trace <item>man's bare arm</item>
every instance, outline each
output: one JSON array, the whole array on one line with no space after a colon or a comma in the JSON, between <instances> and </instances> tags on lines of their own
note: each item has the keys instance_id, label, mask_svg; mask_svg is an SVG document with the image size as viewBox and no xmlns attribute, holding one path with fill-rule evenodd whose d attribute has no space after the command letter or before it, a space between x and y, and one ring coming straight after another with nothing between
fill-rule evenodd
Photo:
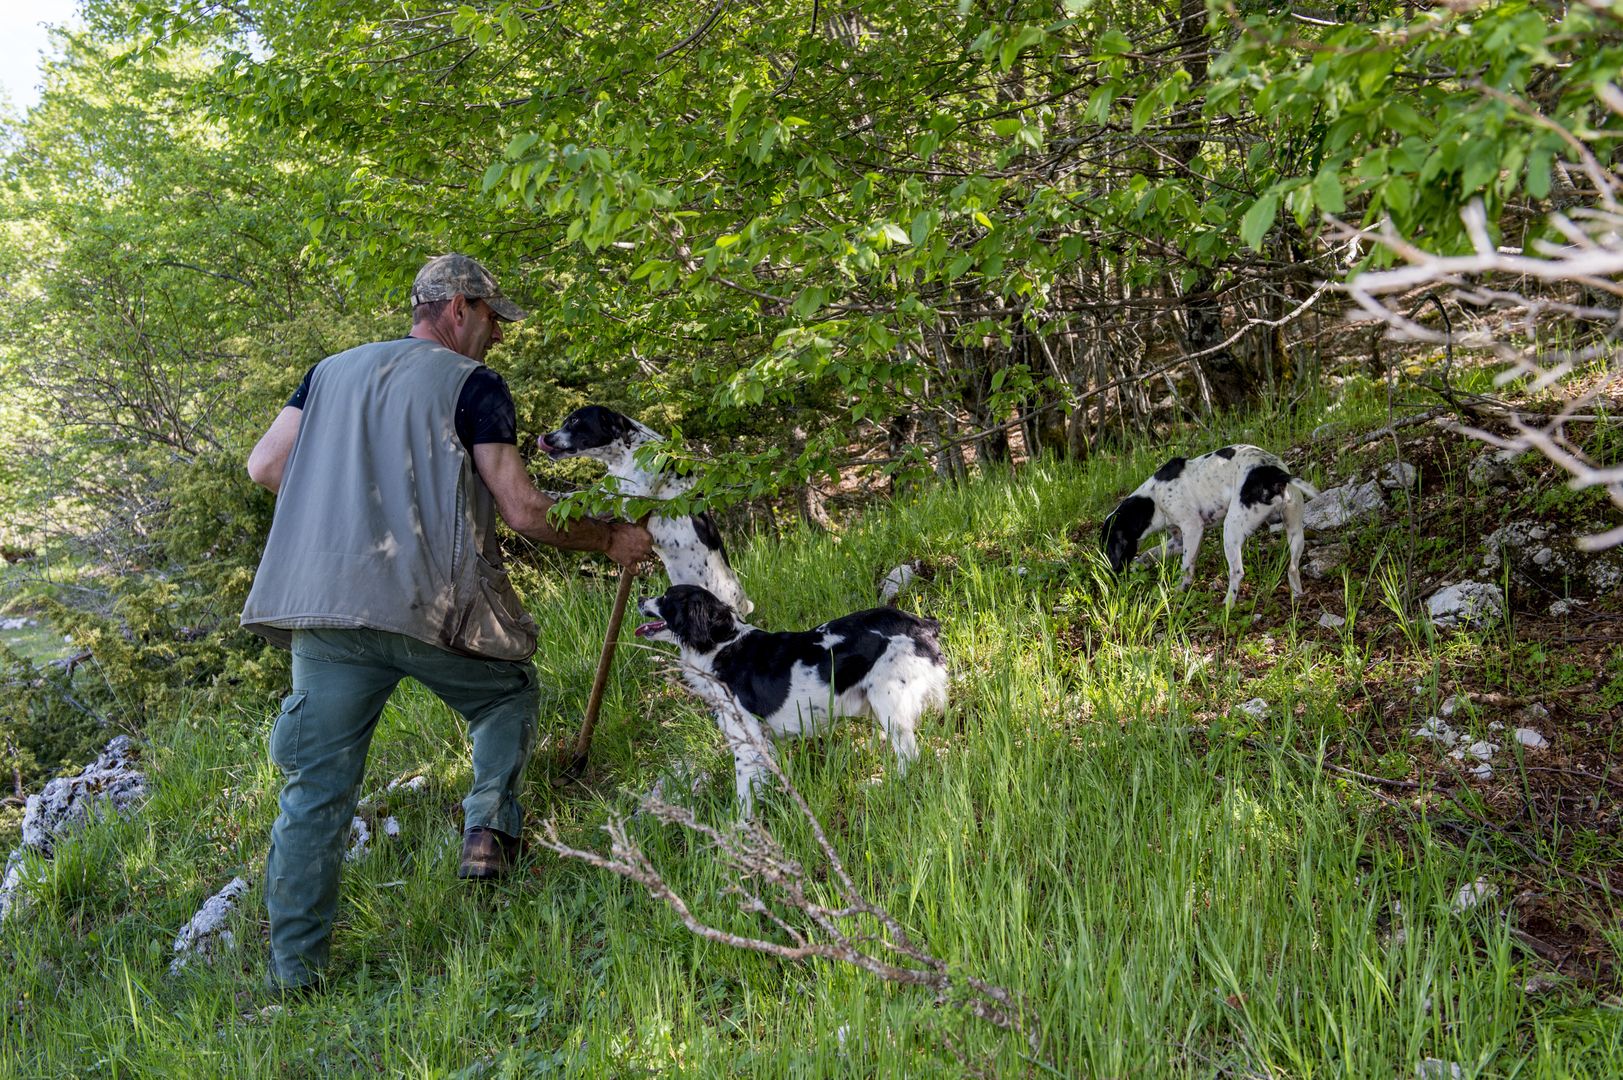
<instances>
[{"instance_id":1,"label":"man's bare arm","mask_svg":"<svg viewBox=\"0 0 1623 1080\"><path fill-rule=\"evenodd\" d=\"M536 488L515 445L502 443L482 443L472 447L475 465L480 477L492 494L498 513L508 525L521 534L563 549L602 552L624 567L646 560L651 552L651 539L645 529L635 525L613 523L591 518L575 520L563 531L548 522L547 513L556 501Z\"/></svg>"},{"instance_id":2,"label":"man's bare arm","mask_svg":"<svg viewBox=\"0 0 1623 1080\"><path fill-rule=\"evenodd\" d=\"M247 470L252 480L273 493L279 492L286 463L298 435L303 410L293 407L284 407L250 453L247 462Z\"/></svg>"}]
</instances>

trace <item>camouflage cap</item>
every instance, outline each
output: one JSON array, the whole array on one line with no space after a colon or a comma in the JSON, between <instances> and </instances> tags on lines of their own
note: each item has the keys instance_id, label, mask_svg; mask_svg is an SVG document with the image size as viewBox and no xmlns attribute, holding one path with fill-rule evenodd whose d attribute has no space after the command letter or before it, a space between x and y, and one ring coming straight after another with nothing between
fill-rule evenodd
<instances>
[{"instance_id":1,"label":"camouflage cap","mask_svg":"<svg viewBox=\"0 0 1623 1080\"><path fill-rule=\"evenodd\" d=\"M502 295L495 279L480 263L465 255L453 253L431 258L417 273L411 293L411 304L413 308L424 302L447 300L459 295L472 299L483 299L501 320L513 322L524 319L527 313Z\"/></svg>"}]
</instances>

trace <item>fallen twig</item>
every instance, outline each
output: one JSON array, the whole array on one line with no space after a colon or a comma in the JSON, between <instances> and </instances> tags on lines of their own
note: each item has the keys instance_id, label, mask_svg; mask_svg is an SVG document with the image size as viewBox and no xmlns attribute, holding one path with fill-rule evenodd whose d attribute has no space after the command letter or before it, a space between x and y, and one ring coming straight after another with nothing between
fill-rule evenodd
<instances>
[{"instance_id":1,"label":"fallen twig","mask_svg":"<svg viewBox=\"0 0 1623 1080\"><path fill-rule=\"evenodd\" d=\"M736 726L751 739L763 765L806 822L827 873L827 884L816 885L806 866L789 854L766 828L754 819L741 820L723 830L699 821L692 811L651 794L641 801L641 811L698 836L719 860L729 879L723 893L737 898L740 910L765 920L780 935L780 939L731 932L710 924L673 888L630 835L625 817L614 817L602 827L611 840L608 854L573 846L562 841L555 820L547 820L540 845L564 857L577 860L635 882L672 910L691 933L705 940L786 960L821 959L849 964L884 981L925 988L997 1028L1022 1036L1035 1064L1041 1064L1041 1040L1018 996L1007 989L958 970L913 941L905 927L885 908L865 897L807 802L782 771L765 739L730 694L724 693L714 702L718 708L737 710ZM830 904L817 896L832 885L838 898Z\"/></svg>"}]
</instances>

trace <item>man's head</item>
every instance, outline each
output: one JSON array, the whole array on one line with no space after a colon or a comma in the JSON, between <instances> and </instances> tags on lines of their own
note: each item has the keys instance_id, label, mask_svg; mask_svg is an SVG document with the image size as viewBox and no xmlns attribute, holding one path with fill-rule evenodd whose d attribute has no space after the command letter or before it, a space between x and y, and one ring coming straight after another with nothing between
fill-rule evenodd
<instances>
[{"instance_id":1,"label":"man's head","mask_svg":"<svg viewBox=\"0 0 1623 1080\"><path fill-rule=\"evenodd\" d=\"M467 256L453 253L432 258L418 272L412 288L413 336L427 336L473 359L482 361L489 346L503 339L500 323L522 320L527 314L503 295L493 276L478 262Z\"/></svg>"}]
</instances>

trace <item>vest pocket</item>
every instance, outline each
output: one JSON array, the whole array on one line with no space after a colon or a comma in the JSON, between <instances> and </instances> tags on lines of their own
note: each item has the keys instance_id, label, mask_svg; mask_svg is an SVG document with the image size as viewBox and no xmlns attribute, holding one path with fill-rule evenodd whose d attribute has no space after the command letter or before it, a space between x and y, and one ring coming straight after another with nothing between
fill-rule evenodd
<instances>
[{"instance_id":1,"label":"vest pocket","mask_svg":"<svg viewBox=\"0 0 1623 1080\"><path fill-rule=\"evenodd\" d=\"M453 650L475 656L500 660L524 660L532 654L536 645L537 629L512 587L504 570L475 552L474 557L475 580L472 588L464 599L457 632L448 644Z\"/></svg>"}]
</instances>

